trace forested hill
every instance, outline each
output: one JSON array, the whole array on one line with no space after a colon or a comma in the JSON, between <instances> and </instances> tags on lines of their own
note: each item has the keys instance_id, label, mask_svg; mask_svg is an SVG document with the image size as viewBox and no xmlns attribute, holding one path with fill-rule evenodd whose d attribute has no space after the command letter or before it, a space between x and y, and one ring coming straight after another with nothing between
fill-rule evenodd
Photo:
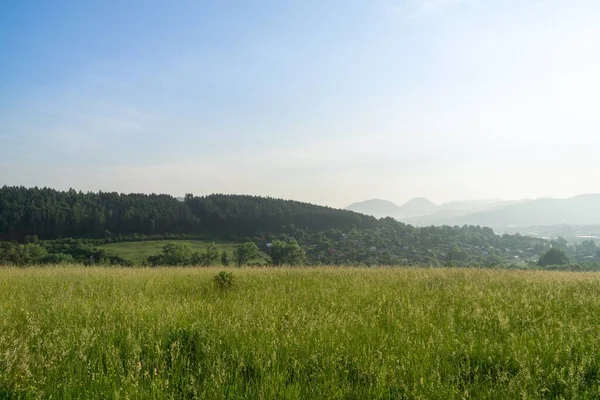
<instances>
[{"instance_id":1,"label":"forested hill","mask_svg":"<svg viewBox=\"0 0 600 400\"><path fill-rule=\"evenodd\" d=\"M126 235L134 234L153 235L170 233L175 234L217 234L242 236L266 233L281 233L292 227L308 231L319 231L328 229L373 228L379 223L375 218L348 211L329 208L301 202L251 196L225 195L214 195L203 197L186 196L183 202L169 195L122 194L116 193L84 193L73 190L62 191L46 188L5 187L0 188L0 239L19 240L33 234L43 239L67 237L102 237L109 234Z\"/></svg>"},{"instance_id":2,"label":"forested hill","mask_svg":"<svg viewBox=\"0 0 600 400\"><path fill-rule=\"evenodd\" d=\"M346 210L335 209L294 201L253 196L216 194L202 197L187 195L183 200L167 195L96 193L6 186L0 189L0 240L29 241L36 235L39 239L73 238L117 241L162 236L192 235L220 237L240 242L249 238L266 251L268 242L276 239L299 242L310 264L393 265L413 264L428 265L496 265L500 263L522 263L536 259L550 244L544 240L515 235L497 236L491 229L474 226L413 227L390 218L378 219Z\"/></svg>"},{"instance_id":3,"label":"forested hill","mask_svg":"<svg viewBox=\"0 0 600 400\"><path fill-rule=\"evenodd\" d=\"M330 229L346 229L354 227L358 229L374 228L378 226L379 222L376 218L349 211L295 201L244 195L226 195L217 194L203 197L195 197L187 195L184 202L195 215L200 218L203 228L214 233L226 234L247 235L288 232L290 227L307 231L322 231Z\"/></svg>"}]
</instances>

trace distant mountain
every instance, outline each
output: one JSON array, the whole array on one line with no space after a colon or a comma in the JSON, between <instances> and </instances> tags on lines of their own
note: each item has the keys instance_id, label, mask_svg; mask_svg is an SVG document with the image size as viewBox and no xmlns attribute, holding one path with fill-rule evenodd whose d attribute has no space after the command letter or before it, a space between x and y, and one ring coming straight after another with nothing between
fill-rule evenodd
<instances>
[{"instance_id":1,"label":"distant mountain","mask_svg":"<svg viewBox=\"0 0 600 400\"><path fill-rule=\"evenodd\" d=\"M493 210L519 203L525 202L526 200L503 201L501 200L470 200L468 201L459 201L442 204L435 209L433 213L414 217L402 218L402 222L408 223L417 226L444 225L460 225L459 218L463 217L471 214Z\"/></svg>"},{"instance_id":2,"label":"distant mountain","mask_svg":"<svg viewBox=\"0 0 600 400\"><path fill-rule=\"evenodd\" d=\"M382 218L390 216L394 216L399 214L400 207L390 201L377 199L372 199L361 202L352 204L345 209L363 214L370 215L374 216L378 218Z\"/></svg>"},{"instance_id":3,"label":"distant mountain","mask_svg":"<svg viewBox=\"0 0 600 400\"><path fill-rule=\"evenodd\" d=\"M512 204L515 202L508 202L500 200L479 200L457 201L437 205L422 196L411 200L400 206L386 200L374 199L352 204L345 209L373 216L378 218L387 217L392 217L401 221L415 225L441 225L449 223L455 218L479 211L489 210L503 204Z\"/></svg>"},{"instance_id":4,"label":"distant mountain","mask_svg":"<svg viewBox=\"0 0 600 400\"><path fill-rule=\"evenodd\" d=\"M352 204L345 209L348 210L368 215L374 216L378 218L389 217L400 219L415 216L424 215L432 212L437 206L426 198L415 198L400 206L390 201L378 199L374 199Z\"/></svg>"},{"instance_id":5,"label":"distant mountain","mask_svg":"<svg viewBox=\"0 0 600 400\"><path fill-rule=\"evenodd\" d=\"M403 205L399 207L399 214L406 217L413 216L425 215L435 211L437 206L426 198L421 197L415 198L409 201Z\"/></svg>"},{"instance_id":6,"label":"distant mountain","mask_svg":"<svg viewBox=\"0 0 600 400\"><path fill-rule=\"evenodd\" d=\"M379 217L389 216L406 223L417 226L442 225L477 225L498 228L561 225L595 225L600 224L600 194L586 194L567 199L545 199L507 201L495 200L478 200L453 202L442 204L438 206L423 198L416 198L401 206L382 200L357 203L347 208L351 210Z\"/></svg>"},{"instance_id":7,"label":"distant mountain","mask_svg":"<svg viewBox=\"0 0 600 400\"><path fill-rule=\"evenodd\" d=\"M489 199L487 200L472 200L456 201L445 203L439 206L436 211L449 211L463 214L486 210L491 209L503 204L513 203L515 201L504 201L500 199Z\"/></svg>"},{"instance_id":8,"label":"distant mountain","mask_svg":"<svg viewBox=\"0 0 600 400\"><path fill-rule=\"evenodd\" d=\"M600 224L600 194L587 194L565 199L541 199L531 200L499 207L491 210L473 213L455 219L452 223L459 225L465 224L497 227L512 226L517 227L559 225L593 225Z\"/></svg>"}]
</instances>

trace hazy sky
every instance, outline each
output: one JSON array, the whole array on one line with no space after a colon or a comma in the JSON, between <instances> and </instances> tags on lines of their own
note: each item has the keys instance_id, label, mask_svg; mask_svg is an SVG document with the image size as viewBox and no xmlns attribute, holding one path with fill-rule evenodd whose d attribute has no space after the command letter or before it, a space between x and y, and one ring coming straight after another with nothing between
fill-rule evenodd
<instances>
[{"instance_id":1,"label":"hazy sky","mask_svg":"<svg viewBox=\"0 0 600 400\"><path fill-rule=\"evenodd\" d=\"M0 9L0 184L133 192L157 192L174 194L245 193L266 195L340 206L373 197L400 202L422 195L436 202L477 198L563 197L600 190L600 0L433 0L158 1L32 1L3 1Z\"/></svg>"}]
</instances>

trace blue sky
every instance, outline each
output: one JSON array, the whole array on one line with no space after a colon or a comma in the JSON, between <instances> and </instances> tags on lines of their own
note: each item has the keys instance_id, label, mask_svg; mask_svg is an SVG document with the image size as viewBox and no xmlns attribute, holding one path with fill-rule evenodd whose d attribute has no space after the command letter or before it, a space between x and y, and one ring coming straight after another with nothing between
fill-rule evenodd
<instances>
[{"instance_id":1,"label":"blue sky","mask_svg":"<svg viewBox=\"0 0 600 400\"><path fill-rule=\"evenodd\" d=\"M600 145L600 50L600 2L593 0L481 0L177 1L22 1L0 4L0 170L0 184L133 192L163 192L173 194L252 193L339 206L374 197L400 202L424 195L437 202L477 198L564 197L598 190L597 152Z\"/></svg>"}]
</instances>

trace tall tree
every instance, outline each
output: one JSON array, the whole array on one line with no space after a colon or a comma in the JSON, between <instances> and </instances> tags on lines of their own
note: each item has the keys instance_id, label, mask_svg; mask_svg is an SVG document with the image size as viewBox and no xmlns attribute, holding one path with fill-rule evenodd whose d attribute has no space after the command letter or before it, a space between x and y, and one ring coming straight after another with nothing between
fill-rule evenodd
<instances>
[{"instance_id":1,"label":"tall tree","mask_svg":"<svg viewBox=\"0 0 600 400\"><path fill-rule=\"evenodd\" d=\"M563 265L569 264L569 259L564 250L555 247L550 249L541 256L538 262L539 266Z\"/></svg>"},{"instance_id":2,"label":"tall tree","mask_svg":"<svg viewBox=\"0 0 600 400\"><path fill-rule=\"evenodd\" d=\"M234 256L237 264L239 266L245 265L259 257L258 256L260 251L256 244L252 242L246 242L237 246L234 252Z\"/></svg>"},{"instance_id":3,"label":"tall tree","mask_svg":"<svg viewBox=\"0 0 600 400\"><path fill-rule=\"evenodd\" d=\"M152 266L186 266L191 264L192 252L191 246L185 243L169 243L163 246L162 253L148 257L148 263Z\"/></svg>"},{"instance_id":4,"label":"tall tree","mask_svg":"<svg viewBox=\"0 0 600 400\"><path fill-rule=\"evenodd\" d=\"M296 240L283 241L277 240L272 242L272 245L270 249L270 254L273 265L301 265L306 263L306 255L304 251L297 242Z\"/></svg>"}]
</instances>

